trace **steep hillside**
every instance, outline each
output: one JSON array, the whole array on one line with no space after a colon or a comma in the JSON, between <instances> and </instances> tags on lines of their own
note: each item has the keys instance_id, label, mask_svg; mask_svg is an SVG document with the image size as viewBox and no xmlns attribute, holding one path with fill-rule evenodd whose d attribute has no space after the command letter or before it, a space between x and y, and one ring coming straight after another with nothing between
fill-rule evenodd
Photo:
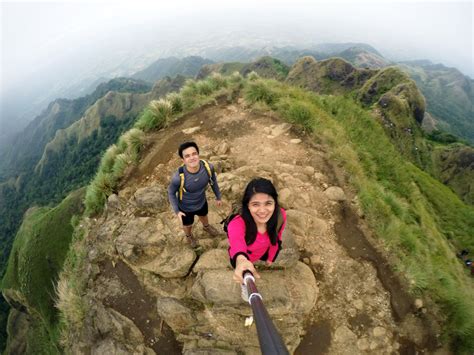
<instances>
[{"instance_id":1,"label":"steep hillside","mask_svg":"<svg viewBox=\"0 0 474 355\"><path fill-rule=\"evenodd\" d=\"M358 49L374 55L378 57L383 57L375 48L370 45L365 43L360 43L348 42L346 43L324 43L316 45L312 48L317 51L322 52L330 56L334 56L340 53L353 48L358 48Z\"/></svg>"},{"instance_id":2,"label":"steep hillside","mask_svg":"<svg viewBox=\"0 0 474 355\"><path fill-rule=\"evenodd\" d=\"M304 57L297 61L291 69L286 79L287 83L300 86L321 94L343 94L351 90L361 87L369 78L375 74L375 71L368 69L357 69L348 62L339 58L330 59L321 61L317 61L311 57Z\"/></svg>"},{"instance_id":3,"label":"steep hillside","mask_svg":"<svg viewBox=\"0 0 474 355\"><path fill-rule=\"evenodd\" d=\"M30 172L37 163L40 158L44 148L49 141L53 138L57 130L66 128L81 118L85 111L100 98L110 91L134 93L142 93L150 91L151 85L142 81L134 80L126 78L118 78L99 85L92 94L74 100L62 99L58 99L50 103L45 111L38 116L13 140L8 148L3 153L0 157L0 182L11 177L17 177L20 173Z\"/></svg>"},{"instance_id":4,"label":"steep hillside","mask_svg":"<svg viewBox=\"0 0 474 355\"><path fill-rule=\"evenodd\" d=\"M401 69L407 72L416 82L426 99L427 103L427 110L433 115L437 122L437 128L446 131L464 139L474 145L474 80L464 75L455 68L449 68L439 64L436 65L426 61L427 62L404 62L399 65Z\"/></svg>"},{"instance_id":5,"label":"steep hillside","mask_svg":"<svg viewBox=\"0 0 474 355\"><path fill-rule=\"evenodd\" d=\"M372 70L355 68L349 63L337 58L318 62L314 58L306 57L296 62L289 74L286 81L294 85L298 85L318 93L331 94L339 94L343 93L352 95L364 106L372 109L374 116L379 119L392 143L396 146L400 153L419 167L449 186L467 203L472 203L470 192L474 186L471 178L472 174L472 166L465 163L465 154L462 158L459 154L449 154L450 159L439 159L440 155L446 156L454 150L447 143L440 147L428 139L421 128L422 123L426 116L425 112L426 106L425 100L415 83L407 74L396 67L389 67L377 70ZM456 171L456 177L447 178L446 171ZM466 151L471 151L466 147ZM435 149L438 153L434 154Z\"/></svg>"},{"instance_id":6,"label":"steep hillside","mask_svg":"<svg viewBox=\"0 0 474 355\"><path fill-rule=\"evenodd\" d=\"M55 286L68 249L74 227L71 223L72 216L82 216L83 208L82 203L84 196L85 190L81 189L72 193L57 206L53 208L41 207L30 208L25 215L23 222L13 245L6 273L1 284L2 294L13 307L7 329L11 340L15 338L14 342L10 341L6 350L7 354L24 353L39 353L47 349L50 354L59 353L55 330L58 320L55 306Z\"/></svg>"},{"instance_id":7,"label":"steep hillside","mask_svg":"<svg viewBox=\"0 0 474 355\"><path fill-rule=\"evenodd\" d=\"M435 163L436 174L442 182L449 186L467 203L474 205L474 148L460 144L454 144L447 146L442 146L436 147L433 154Z\"/></svg>"},{"instance_id":8,"label":"steep hillside","mask_svg":"<svg viewBox=\"0 0 474 355\"><path fill-rule=\"evenodd\" d=\"M167 76L173 77L177 75L182 75L188 77L195 77L201 68L202 66L214 63L211 60L196 56L189 56L181 59L174 57L159 59L143 70L132 75L132 78L145 80L152 83Z\"/></svg>"},{"instance_id":9,"label":"steep hillside","mask_svg":"<svg viewBox=\"0 0 474 355\"><path fill-rule=\"evenodd\" d=\"M361 68L372 68L376 69L385 67L390 64L388 60L384 58L379 54L372 52L370 52L361 47L351 47L339 53L337 56L341 57L351 63L356 67Z\"/></svg>"}]
</instances>

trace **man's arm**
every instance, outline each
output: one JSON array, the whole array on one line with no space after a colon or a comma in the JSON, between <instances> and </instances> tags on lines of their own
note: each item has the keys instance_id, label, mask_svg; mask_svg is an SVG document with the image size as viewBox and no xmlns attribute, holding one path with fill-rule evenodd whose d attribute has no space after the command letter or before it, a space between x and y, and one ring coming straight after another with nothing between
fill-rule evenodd
<instances>
[{"instance_id":1,"label":"man's arm","mask_svg":"<svg viewBox=\"0 0 474 355\"><path fill-rule=\"evenodd\" d=\"M212 185L212 189L216 197L216 200L220 201L222 197L221 194L217 181L216 173L215 172L214 167L211 163L210 166L212 172L212 176L211 178L213 183Z\"/></svg>"},{"instance_id":2,"label":"man's arm","mask_svg":"<svg viewBox=\"0 0 474 355\"><path fill-rule=\"evenodd\" d=\"M168 187L168 198L173 210L176 214L179 212L178 204L178 200L177 193L179 189L180 181L179 174L175 173L172 178L170 183Z\"/></svg>"}]
</instances>

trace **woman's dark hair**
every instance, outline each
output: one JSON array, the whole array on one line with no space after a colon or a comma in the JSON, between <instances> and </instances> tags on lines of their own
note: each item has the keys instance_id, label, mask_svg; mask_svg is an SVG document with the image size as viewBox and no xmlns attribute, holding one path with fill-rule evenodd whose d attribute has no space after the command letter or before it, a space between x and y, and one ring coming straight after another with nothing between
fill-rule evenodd
<instances>
[{"instance_id":1,"label":"woman's dark hair","mask_svg":"<svg viewBox=\"0 0 474 355\"><path fill-rule=\"evenodd\" d=\"M242 202L242 206L241 215L244 220L246 227L245 238L247 246L251 244L255 241L257 234L257 227L248 207L249 202L253 195L257 193L264 193L271 196L275 202L275 209L271 217L267 223L267 232L270 238L271 245L277 245L277 232L278 216L280 209L278 202L278 195L274 186L270 180L263 178L255 178L249 182L245 190Z\"/></svg>"},{"instance_id":2,"label":"woman's dark hair","mask_svg":"<svg viewBox=\"0 0 474 355\"><path fill-rule=\"evenodd\" d=\"M199 153L199 149L196 143L191 141L189 142L185 142L180 145L178 151L178 153L181 158L183 158L183 154L182 154L184 150L190 147L194 147L197 151L198 155Z\"/></svg>"}]
</instances>

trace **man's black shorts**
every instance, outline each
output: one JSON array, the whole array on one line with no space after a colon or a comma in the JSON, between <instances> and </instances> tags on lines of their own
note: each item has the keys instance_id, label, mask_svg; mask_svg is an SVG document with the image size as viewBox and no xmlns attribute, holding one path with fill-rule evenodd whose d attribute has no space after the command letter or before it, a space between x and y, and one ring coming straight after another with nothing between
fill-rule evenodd
<instances>
[{"instance_id":1,"label":"man's black shorts","mask_svg":"<svg viewBox=\"0 0 474 355\"><path fill-rule=\"evenodd\" d=\"M200 216L207 216L208 212L208 206L207 199L206 201L202 208L196 211L191 212L187 212L180 209L178 209L182 212L186 214L187 215L180 217L182 218L183 226L190 226L193 224L195 215Z\"/></svg>"}]
</instances>

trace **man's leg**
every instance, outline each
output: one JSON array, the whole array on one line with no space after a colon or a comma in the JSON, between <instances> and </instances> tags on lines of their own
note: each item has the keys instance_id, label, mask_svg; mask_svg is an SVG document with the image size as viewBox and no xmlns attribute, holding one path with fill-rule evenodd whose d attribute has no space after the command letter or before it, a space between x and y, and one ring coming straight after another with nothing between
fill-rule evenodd
<instances>
[{"instance_id":1,"label":"man's leg","mask_svg":"<svg viewBox=\"0 0 474 355\"><path fill-rule=\"evenodd\" d=\"M194 219L194 213L186 212L186 216L182 217L183 226L183 230L185 234L186 238L191 245L192 249L198 246L197 240L196 240L192 234L192 230Z\"/></svg>"},{"instance_id":2,"label":"man's leg","mask_svg":"<svg viewBox=\"0 0 474 355\"><path fill-rule=\"evenodd\" d=\"M191 236L192 234L192 226L194 225L184 226L183 224L183 229L186 236Z\"/></svg>"},{"instance_id":3,"label":"man's leg","mask_svg":"<svg viewBox=\"0 0 474 355\"><path fill-rule=\"evenodd\" d=\"M208 216L206 215L204 216L198 216L198 217L200 221L203 225L205 227L209 225Z\"/></svg>"},{"instance_id":4,"label":"man's leg","mask_svg":"<svg viewBox=\"0 0 474 355\"><path fill-rule=\"evenodd\" d=\"M200 221L203 225L204 230L209 234L212 236L218 236L219 234L219 233L214 227L209 224L208 216L207 215L203 216L200 216L198 215Z\"/></svg>"}]
</instances>

